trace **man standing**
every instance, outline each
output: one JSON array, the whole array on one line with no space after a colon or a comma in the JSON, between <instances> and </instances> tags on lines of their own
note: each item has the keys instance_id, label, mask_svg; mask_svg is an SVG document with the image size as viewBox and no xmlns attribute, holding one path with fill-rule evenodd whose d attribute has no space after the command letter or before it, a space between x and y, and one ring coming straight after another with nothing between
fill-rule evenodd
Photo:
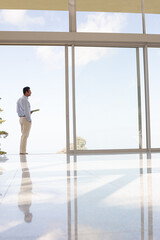
<instances>
[{"instance_id":1,"label":"man standing","mask_svg":"<svg viewBox=\"0 0 160 240\"><path fill-rule=\"evenodd\" d=\"M27 138L28 138L31 126L31 113L32 113L30 109L30 104L28 100L28 97L31 96L31 91L29 87L24 87L23 90L23 94L24 94L17 102L17 112L20 119L21 130L22 136L21 134L20 149L20 154L27 154L26 151L27 142Z\"/></svg>"}]
</instances>

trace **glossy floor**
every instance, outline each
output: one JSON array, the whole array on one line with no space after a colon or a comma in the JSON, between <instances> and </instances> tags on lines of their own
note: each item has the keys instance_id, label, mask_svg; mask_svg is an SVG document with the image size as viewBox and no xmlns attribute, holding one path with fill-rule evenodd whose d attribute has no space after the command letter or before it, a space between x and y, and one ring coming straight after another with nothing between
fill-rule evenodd
<instances>
[{"instance_id":1,"label":"glossy floor","mask_svg":"<svg viewBox=\"0 0 160 240\"><path fill-rule=\"evenodd\" d=\"M8 160L1 158L0 161L0 239L11 240L145 240L160 240L160 153L148 155L146 154L141 155L137 154L133 155L119 155L87 156L68 157L62 154L48 155L29 155L25 156L13 155L7 156Z\"/></svg>"}]
</instances>

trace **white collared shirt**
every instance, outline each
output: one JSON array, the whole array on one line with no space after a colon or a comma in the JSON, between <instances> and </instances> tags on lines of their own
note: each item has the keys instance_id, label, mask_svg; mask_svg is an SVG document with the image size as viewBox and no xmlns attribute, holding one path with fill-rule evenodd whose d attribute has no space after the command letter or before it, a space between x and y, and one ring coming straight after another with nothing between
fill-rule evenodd
<instances>
[{"instance_id":1,"label":"white collared shirt","mask_svg":"<svg viewBox=\"0 0 160 240\"><path fill-rule=\"evenodd\" d=\"M25 116L28 121L31 122L31 115L30 104L28 100L28 96L27 98L24 94L17 102L17 112L19 117L23 117Z\"/></svg>"}]
</instances>

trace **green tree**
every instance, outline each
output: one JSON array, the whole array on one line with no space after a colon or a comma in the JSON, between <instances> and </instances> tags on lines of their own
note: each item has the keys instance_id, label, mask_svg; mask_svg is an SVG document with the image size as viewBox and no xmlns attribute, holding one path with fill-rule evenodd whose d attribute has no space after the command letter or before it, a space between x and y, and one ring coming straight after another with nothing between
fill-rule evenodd
<instances>
[{"instance_id":1,"label":"green tree","mask_svg":"<svg viewBox=\"0 0 160 240\"><path fill-rule=\"evenodd\" d=\"M9 134L5 131L0 131L0 137L2 137L6 138L8 135ZM0 148L0 155L3 155L7 153L3 151L2 152ZM4 122L6 121L1 119L3 118L0 118L0 124L2 124ZM0 112L2 112L3 111L0 107ZM0 97L0 99L1 99L1 98ZM1 144L0 143L0 145L1 145Z\"/></svg>"}]
</instances>

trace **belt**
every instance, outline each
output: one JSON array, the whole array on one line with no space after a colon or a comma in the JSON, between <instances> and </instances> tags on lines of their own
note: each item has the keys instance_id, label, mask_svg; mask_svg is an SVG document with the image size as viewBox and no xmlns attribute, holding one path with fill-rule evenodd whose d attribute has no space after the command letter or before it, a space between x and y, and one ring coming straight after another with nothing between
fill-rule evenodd
<instances>
[{"instance_id":1,"label":"belt","mask_svg":"<svg viewBox=\"0 0 160 240\"><path fill-rule=\"evenodd\" d=\"M18 116L21 118L22 117L26 117L24 116Z\"/></svg>"}]
</instances>

